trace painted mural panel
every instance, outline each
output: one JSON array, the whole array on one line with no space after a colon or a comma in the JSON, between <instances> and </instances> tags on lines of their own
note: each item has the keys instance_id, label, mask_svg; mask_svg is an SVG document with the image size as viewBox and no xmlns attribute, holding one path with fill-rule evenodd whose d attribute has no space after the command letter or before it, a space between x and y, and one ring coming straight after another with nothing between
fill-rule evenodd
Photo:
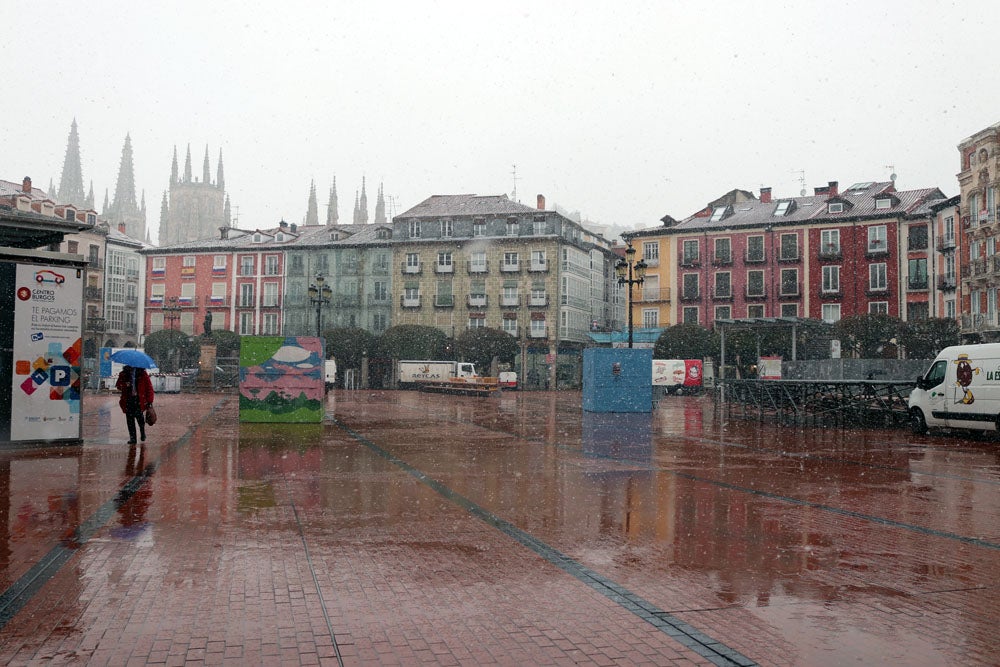
<instances>
[{"instance_id":1,"label":"painted mural panel","mask_svg":"<svg viewBox=\"0 0 1000 667\"><path fill-rule=\"evenodd\" d=\"M324 378L323 339L316 337L242 337L240 353L240 422L320 423L324 414Z\"/></svg>"}]
</instances>

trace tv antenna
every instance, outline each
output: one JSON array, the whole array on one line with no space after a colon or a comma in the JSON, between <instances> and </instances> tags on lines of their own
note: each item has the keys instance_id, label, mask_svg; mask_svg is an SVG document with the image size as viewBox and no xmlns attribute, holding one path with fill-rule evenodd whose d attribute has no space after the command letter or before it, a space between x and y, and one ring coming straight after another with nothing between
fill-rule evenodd
<instances>
[{"instance_id":1,"label":"tv antenna","mask_svg":"<svg viewBox=\"0 0 1000 667\"><path fill-rule=\"evenodd\" d=\"M516 164L513 164L511 173L513 180L513 188L511 196L513 201L517 202L517 181L518 179L516 169Z\"/></svg>"},{"instance_id":2,"label":"tv antenna","mask_svg":"<svg viewBox=\"0 0 1000 667\"><path fill-rule=\"evenodd\" d=\"M797 170L793 169L791 173L797 174L799 175L798 179L797 179L800 185L800 196L806 196L806 181L805 174L804 170Z\"/></svg>"},{"instance_id":3,"label":"tv antenna","mask_svg":"<svg viewBox=\"0 0 1000 667\"><path fill-rule=\"evenodd\" d=\"M890 179L894 185L897 178L897 174L895 173L895 169L894 165L885 165L886 169L890 170Z\"/></svg>"}]
</instances>

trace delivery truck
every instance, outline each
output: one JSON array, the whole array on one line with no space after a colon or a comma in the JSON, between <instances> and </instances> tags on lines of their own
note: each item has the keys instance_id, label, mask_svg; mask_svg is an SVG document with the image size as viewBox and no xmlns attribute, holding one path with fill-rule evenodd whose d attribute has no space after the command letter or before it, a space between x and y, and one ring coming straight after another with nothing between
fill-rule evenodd
<instances>
[{"instance_id":1,"label":"delivery truck","mask_svg":"<svg viewBox=\"0 0 1000 667\"><path fill-rule=\"evenodd\" d=\"M940 352L927 371L916 379L916 386L911 392L908 402L911 427L914 433L924 433L930 428L949 428L985 431L1000 430L1000 343L946 347Z\"/></svg>"},{"instance_id":2,"label":"delivery truck","mask_svg":"<svg viewBox=\"0 0 1000 667\"><path fill-rule=\"evenodd\" d=\"M398 363L398 383L401 388L418 388L423 385L446 382L453 378L473 378L478 377L473 363L450 361L426 361L404 360Z\"/></svg>"}]
</instances>

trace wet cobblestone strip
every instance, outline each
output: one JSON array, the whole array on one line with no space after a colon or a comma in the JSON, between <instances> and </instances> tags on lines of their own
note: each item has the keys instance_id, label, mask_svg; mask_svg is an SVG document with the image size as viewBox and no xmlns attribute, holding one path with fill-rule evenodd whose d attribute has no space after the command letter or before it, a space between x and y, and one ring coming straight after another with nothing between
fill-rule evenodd
<instances>
[{"instance_id":1,"label":"wet cobblestone strip","mask_svg":"<svg viewBox=\"0 0 1000 667\"><path fill-rule=\"evenodd\" d=\"M403 470L447 499L481 520L499 530L600 594L666 634L679 643L715 665L747 667L756 666L756 662L716 640L646 600L586 567L439 482L371 441L339 420L333 419L333 423L374 453Z\"/></svg>"},{"instance_id":2,"label":"wet cobblestone strip","mask_svg":"<svg viewBox=\"0 0 1000 667\"><path fill-rule=\"evenodd\" d=\"M162 462L168 460L177 450L188 442L197 428L216 412L227 399L222 399L209 411L201 422L192 426L178 439L164 448L156 461L151 462L138 474L129 479L113 497L104 503L75 529L72 535L51 549L0 595L0 631L4 628L16 615L84 544L115 515L118 509L130 500L141 487L146 484Z\"/></svg>"},{"instance_id":3,"label":"wet cobblestone strip","mask_svg":"<svg viewBox=\"0 0 1000 667\"><path fill-rule=\"evenodd\" d=\"M306 562L313 580L319 600L323 615L331 640L337 663L340 667L344 667L344 662L336 635L333 629L326 602L324 598L318 577L315 570L300 517L294 502L292 502L291 506L296 522L297 527L302 543L305 555Z\"/></svg>"}]
</instances>

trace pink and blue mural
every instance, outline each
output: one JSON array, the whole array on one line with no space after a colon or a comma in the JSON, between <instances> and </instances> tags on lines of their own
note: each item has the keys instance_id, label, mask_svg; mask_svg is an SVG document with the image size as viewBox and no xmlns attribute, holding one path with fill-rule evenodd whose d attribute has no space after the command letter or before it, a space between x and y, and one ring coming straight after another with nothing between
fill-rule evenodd
<instances>
[{"instance_id":1,"label":"pink and blue mural","mask_svg":"<svg viewBox=\"0 0 1000 667\"><path fill-rule=\"evenodd\" d=\"M324 368L323 339L316 337L242 337L240 353L240 422L320 423L323 419L325 394L323 372Z\"/></svg>"}]
</instances>

